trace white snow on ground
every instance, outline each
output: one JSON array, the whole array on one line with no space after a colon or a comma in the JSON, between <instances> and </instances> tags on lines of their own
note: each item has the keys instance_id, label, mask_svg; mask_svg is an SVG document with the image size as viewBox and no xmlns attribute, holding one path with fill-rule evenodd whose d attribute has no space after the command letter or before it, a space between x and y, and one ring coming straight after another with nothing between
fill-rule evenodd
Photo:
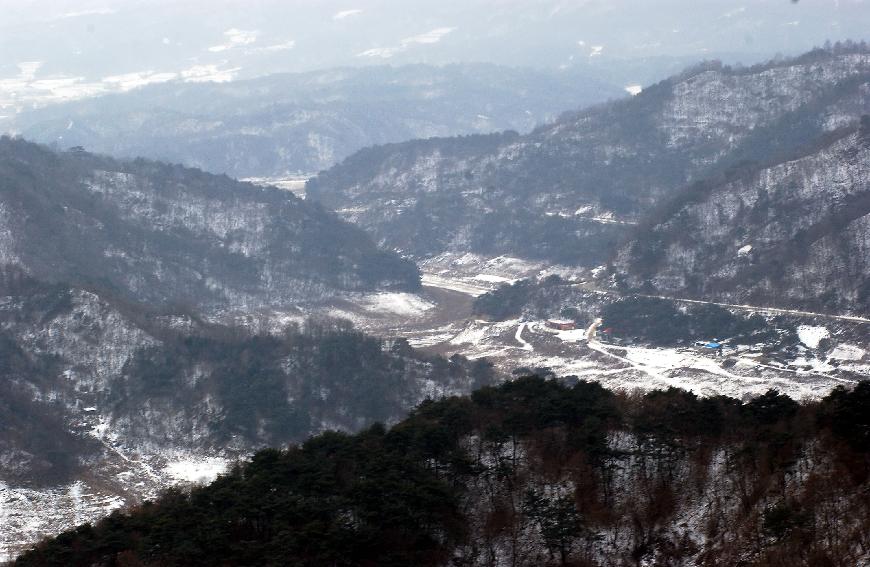
<instances>
[{"instance_id":1,"label":"white snow on ground","mask_svg":"<svg viewBox=\"0 0 870 567\"><path fill-rule=\"evenodd\" d=\"M625 91L632 95L632 96L636 96L640 94L643 90L642 86L638 84L633 84L635 85L629 85L625 87Z\"/></svg>"},{"instance_id":2,"label":"white snow on ground","mask_svg":"<svg viewBox=\"0 0 870 567\"><path fill-rule=\"evenodd\" d=\"M862 359L867 355L866 351L857 346L844 343L837 346L829 353L828 358L845 361L857 361Z\"/></svg>"},{"instance_id":3,"label":"white snow on ground","mask_svg":"<svg viewBox=\"0 0 870 567\"><path fill-rule=\"evenodd\" d=\"M303 199L305 198L305 187L310 176L300 175L301 176L277 177L254 177L241 179L241 181L250 183L254 185L266 187L274 187L291 192L296 196Z\"/></svg>"},{"instance_id":4,"label":"white snow on ground","mask_svg":"<svg viewBox=\"0 0 870 567\"><path fill-rule=\"evenodd\" d=\"M500 276L488 274L479 274L475 276L474 275L473 279L486 282L497 283L513 283L514 280Z\"/></svg>"},{"instance_id":5,"label":"white snow on ground","mask_svg":"<svg viewBox=\"0 0 870 567\"><path fill-rule=\"evenodd\" d=\"M488 334L489 326L487 325L482 325L475 322L469 322L467 326L449 340L449 343L455 345L476 345L481 343Z\"/></svg>"},{"instance_id":6,"label":"white snow on ground","mask_svg":"<svg viewBox=\"0 0 870 567\"><path fill-rule=\"evenodd\" d=\"M28 544L47 534L101 518L113 510L123 506L125 502L118 496L96 493L79 482L51 489L32 489L24 487L12 487L0 481L0 563L10 561Z\"/></svg>"},{"instance_id":7,"label":"white snow on ground","mask_svg":"<svg viewBox=\"0 0 870 567\"><path fill-rule=\"evenodd\" d=\"M809 348L817 349L821 340L830 337L830 333L826 327L820 326L799 325L797 329L797 333L800 341Z\"/></svg>"},{"instance_id":8,"label":"white snow on ground","mask_svg":"<svg viewBox=\"0 0 870 567\"><path fill-rule=\"evenodd\" d=\"M554 334L562 341L573 343L576 343L586 339L588 330L586 329L576 329L572 330L559 331Z\"/></svg>"},{"instance_id":9,"label":"white snow on ground","mask_svg":"<svg viewBox=\"0 0 870 567\"><path fill-rule=\"evenodd\" d=\"M403 292L381 292L377 293L368 293L348 294L339 298L343 300L336 306L322 307L310 312L313 315L327 315L331 317L350 321L357 327L363 329L369 329L372 324L376 325L385 321L392 321L396 324L406 323L417 319L421 319L434 308L435 304L420 295Z\"/></svg>"},{"instance_id":10,"label":"white snow on ground","mask_svg":"<svg viewBox=\"0 0 870 567\"><path fill-rule=\"evenodd\" d=\"M615 218L612 212L606 212L599 215L589 214L595 210L589 206L585 206L573 212L567 211L551 211L543 213L547 216L552 217L557 216L563 218L572 218L607 224L636 225L636 221L623 220Z\"/></svg>"},{"instance_id":11,"label":"white snow on ground","mask_svg":"<svg viewBox=\"0 0 870 567\"><path fill-rule=\"evenodd\" d=\"M472 277L479 274L490 274L512 279L523 277L537 272L546 266L542 263L509 256L486 257L471 253L452 253L448 252L424 260L419 263L421 270L427 274L447 274L457 277Z\"/></svg>"},{"instance_id":12,"label":"white snow on ground","mask_svg":"<svg viewBox=\"0 0 870 567\"><path fill-rule=\"evenodd\" d=\"M362 13L364 11L361 9L349 9L347 10L340 11L333 15L333 20L339 20L347 18L351 16L357 15Z\"/></svg>"},{"instance_id":13,"label":"white snow on ground","mask_svg":"<svg viewBox=\"0 0 870 567\"><path fill-rule=\"evenodd\" d=\"M593 217L577 216L574 218L596 222L603 224L635 225L638 223L635 221L622 220L609 217Z\"/></svg>"},{"instance_id":14,"label":"white snow on ground","mask_svg":"<svg viewBox=\"0 0 870 567\"><path fill-rule=\"evenodd\" d=\"M389 58L399 53L406 51L415 46L434 44L440 42L442 38L451 33L457 28L453 27L440 27L417 35L403 38L398 46L372 48L355 54L358 57L372 57Z\"/></svg>"},{"instance_id":15,"label":"white snow on ground","mask_svg":"<svg viewBox=\"0 0 870 567\"><path fill-rule=\"evenodd\" d=\"M432 44L440 42L442 38L456 30L456 27L440 27L417 35L405 38L401 41L402 47L414 44Z\"/></svg>"},{"instance_id":16,"label":"white snow on ground","mask_svg":"<svg viewBox=\"0 0 870 567\"><path fill-rule=\"evenodd\" d=\"M55 534L81 524L98 520L116 509L156 497L161 491L173 485L210 482L227 469L230 459L184 454L126 455L119 446L112 445L116 437L105 420L93 429L108 450L107 457L87 475L76 481L62 486L35 489L21 486L10 486L0 481L0 564L10 560L28 546L45 536Z\"/></svg>"},{"instance_id":17,"label":"white snow on ground","mask_svg":"<svg viewBox=\"0 0 870 567\"><path fill-rule=\"evenodd\" d=\"M224 473L227 469L228 461L222 458L212 457L213 458L188 459L184 459L171 462L162 469L162 472L176 481L189 483L204 484L213 481L219 474Z\"/></svg>"},{"instance_id":18,"label":"white snow on ground","mask_svg":"<svg viewBox=\"0 0 870 567\"><path fill-rule=\"evenodd\" d=\"M435 345L448 343L451 344L458 344L451 342L457 337L458 332L455 324L450 324L431 330L425 333L414 334L413 336L405 336L411 346L417 348L431 347Z\"/></svg>"},{"instance_id":19,"label":"white snow on ground","mask_svg":"<svg viewBox=\"0 0 870 567\"><path fill-rule=\"evenodd\" d=\"M522 334L525 329L527 324L524 322L518 326L515 336L516 341L521 344L523 350L530 351L534 350L533 346L522 337Z\"/></svg>"},{"instance_id":20,"label":"white snow on ground","mask_svg":"<svg viewBox=\"0 0 870 567\"><path fill-rule=\"evenodd\" d=\"M612 348L593 341L587 346L626 363L647 376L645 382L633 384L647 390L655 387L672 386L695 392L700 395L726 395L738 398L760 395L771 388L776 388L797 399L817 399L827 394L834 385L855 383L853 381L819 373L813 368L806 370L794 370L760 364L747 358L738 358L731 370L721 367L721 359L683 349L628 347ZM600 380L605 386L620 387L610 379L602 376ZM617 352L626 354L621 356Z\"/></svg>"},{"instance_id":21,"label":"white snow on ground","mask_svg":"<svg viewBox=\"0 0 870 567\"><path fill-rule=\"evenodd\" d=\"M493 323L469 320L463 326L449 325L443 327L418 345L447 347L446 352L459 352L471 358L488 357L505 373L521 367L552 369L559 376L573 375L580 378L599 381L607 388L645 391L656 388L679 387L703 395L727 395L741 399L762 394L770 388L775 388L797 399L819 399L837 385L854 383L853 379L839 375L837 368L807 351L787 365L757 358L757 354L727 350L723 358L691 348L658 348L607 345L594 340L594 324L588 329L557 331L546 327L543 321L524 321L515 320ZM841 350L838 355L858 359L858 363L844 361L839 368L861 373L864 366L860 363L861 349L855 347Z\"/></svg>"},{"instance_id":22,"label":"white snow on ground","mask_svg":"<svg viewBox=\"0 0 870 567\"><path fill-rule=\"evenodd\" d=\"M420 315L434 307L433 303L415 294L398 292L383 292L364 296L359 302L360 306L367 311L380 313L384 313L410 317Z\"/></svg>"},{"instance_id":23,"label":"white snow on ground","mask_svg":"<svg viewBox=\"0 0 870 567\"><path fill-rule=\"evenodd\" d=\"M556 274L568 279L578 279L585 271L561 265L550 265L509 256L501 256L489 258L470 253L446 253L418 262L422 273L422 282L424 286L433 287L459 292L475 297L496 289L502 284L515 282L525 278L537 279Z\"/></svg>"},{"instance_id":24,"label":"white snow on ground","mask_svg":"<svg viewBox=\"0 0 870 567\"><path fill-rule=\"evenodd\" d=\"M824 361L807 353L805 356L795 358L791 365L798 369L797 372L811 372L824 374L825 373L833 372L836 368Z\"/></svg>"},{"instance_id":25,"label":"white snow on ground","mask_svg":"<svg viewBox=\"0 0 870 567\"><path fill-rule=\"evenodd\" d=\"M432 274L424 274L421 279L423 285L426 286L455 291L476 297L484 294L492 290L486 287L454 278L440 276Z\"/></svg>"},{"instance_id":26,"label":"white snow on ground","mask_svg":"<svg viewBox=\"0 0 870 567\"><path fill-rule=\"evenodd\" d=\"M675 349L635 347L625 347L626 354L625 358L634 363L657 372L665 372L673 369L686 368L696 369L738 380L745 380L745 377L733 374L723 369L715 359L688 352Z\"/></svg>"},{"instance_id":27,"label":"white snow on ground","mask_svg":"<svg viewBox=\"0 0 870 567\"><path fill-rule=\"evenodd\" d=\"M371 57L390 58L400 51L400 48L396 47L390 47L386 48L374 48L363 51L356 54L357 57Z\"/></svg>"}]
</instances>

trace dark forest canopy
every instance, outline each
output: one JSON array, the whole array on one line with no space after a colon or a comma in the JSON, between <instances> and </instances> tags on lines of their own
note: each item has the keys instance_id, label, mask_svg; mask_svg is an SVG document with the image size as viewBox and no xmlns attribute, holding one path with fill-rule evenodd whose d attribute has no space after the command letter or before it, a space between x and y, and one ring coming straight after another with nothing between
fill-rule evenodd
<instances>
[{"instance_id":1,"label":"dark forest canopy","mask_svg":"<svg viewBox=\"0 0 870 567\"><path fill-rule=\"evenodd\" d=\"M596 383L581 381L571 385L532 376L476 391L471 397L424 402L410 417L388 430L378 424L357 435L326 433L288 450L264 450L208 486L185 492L176 490L130 512L117 512L95 525L86 525L44 542L18 559L17 566L247 565L465 565L502 552L522 564L597 565L608 547L602 539L615 529L627 539L626 555L608 557L615 564L632 564L652 557L656 565L713 564L774 565L854 565L866 554L870 509L866 496L870 473L870 382L862 382L852 391L837 389L822 401L800 404L773 390L746 403L726 397L702 398L678 389L631 395L609 392ZM728 501L697 542L674 540L667 528L683 513L684 495L708 489L723 480L703 470L717 451L731 464L722 476L743 483L727 496ZM784 485L811 446L815 456L812 469ZM824 520L832 498L851 515ZM625 434L635 441L628 444L614 441ZM646 479L636 486L633 474Z\"/></svg>"}]
</instances>

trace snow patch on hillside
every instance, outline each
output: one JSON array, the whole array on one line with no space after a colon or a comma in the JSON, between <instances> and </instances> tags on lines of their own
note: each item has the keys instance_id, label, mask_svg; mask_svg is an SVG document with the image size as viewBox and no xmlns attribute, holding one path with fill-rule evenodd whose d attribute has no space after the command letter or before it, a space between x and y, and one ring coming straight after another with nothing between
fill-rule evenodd
<instances>
[{"instance_id":1,"label":"snow patch on hillside","mask_svg":"<svg viewBox=\"0 0 870 567\"><path fill-rule=\"evenodd\" d=\"M514 280L501 276L489 274L477 274L473 279L486 282L502 284L500 283L513 283Z\"/></svg>"},{"instance_id":2,"label":"snow patch on hillside","mask_svg":"<svg viewBox=\"0 0 870 567\"><path fill-rule=\"evenodd\" d=\"M173 461L167 464L162 470L164 474L179 482L199 484L206 484L216 479L218 475L226 472L228 464L226 459L213 457L209 458L190 458Z\"/></svg>"},{"instance_id":3,"label":"snow patch on hillside","mask_svg":"<svg viewBox=\"0 0 870 567\"><path fill-rule=\"evenodd\" d=\"M828 356L831 359L846 361L856 361L861 360L867 355L866 351L857 346L849 344L840 344L834 348Z\"/></svg>"},{"instance_id":4,"label":"snow patch on hillside","mask_svg":"<svg viewBox=\"0 0 870 567\"><path fill-rule=\"evenodd\" d=\"M434 307L433 303L415 294L398 292L383 292L364 296L358 304L364 309L371 312L391 314L411 317L420 315L428 311Z\"/></svg>"},{"instance_id":5,"label":"snow patch on hillside","mask_svg":"<svg viewBox=\"0 0 870 567\"><path fill-rule=\"evenodd\" d=\"M818 348L821 340L830 337L830 333L826 327L818 326L801 325L797 327L797 333L800 341L809 348L816 349Z\"/></svg>"},{"instance_id":6,"label":"snow patch on hillside","mask_svg":"<svg viewBox=\"0 0 870 567\"><path fill-rule=\"evenodd\" d=\"M90 489L80 481L50 489L35 489L24 487L14 487L0 481L0 563L10 561L29 544L48 534L102 518L112 511L123 506L126 502L117 495L104 494Z\"/></svg>"}]
</instances>

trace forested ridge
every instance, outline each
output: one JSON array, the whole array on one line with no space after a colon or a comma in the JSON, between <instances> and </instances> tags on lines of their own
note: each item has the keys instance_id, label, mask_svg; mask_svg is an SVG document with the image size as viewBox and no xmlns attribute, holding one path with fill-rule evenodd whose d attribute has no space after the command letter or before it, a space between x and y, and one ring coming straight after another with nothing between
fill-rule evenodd
<instances>
[{"instance_id":1,"label":"forested ridge","mask_svg":"<svg viewBox=\"0 0 870 567\"><path fill-rule=\"evenodd\" d=\"M493 366L484 360L472 361L458 354L449 358L417 352L404 339L384 340L356 330L348 321L326 318L310 319L268 332L212 323L184 308L156 308L127 300L124 296L94 286L88 289L36 280L16 267L0 267L0 422L0 481L38 485L68 482L86 469L90 459L104 450L90 431L97 415L131 446L241 454L263 447L298 442L327 428L356 431L375 422L395 423L426 396L464 393L494 381ZM82 410L93 406L93 415Z\"/></svg>"},{"instance_id":2,"label":"forested ridge","mask_svg":"<svg viewBox=\"0 0 870 567\"><path fill-rule=\"evenodd\" d=\"M748 162L734 165L724 174L692 184L679 194L658 204L615 258L620 284L632 289L755 304L801 305L804 309L841 313L866 311L870 295L870 284L867 280L867 256L863 246L870 212L870 191L866 176L870 146L870 116L864 114L857 125L832 132L783 160L764 165Z\"/></svg>"},{"instance_id":3,"label":"forested ridge","mask_svg":"<svg viewBox=\"0 0 870 567\"><path fill-rule=\"evenodd\" d=\"M581 267L611 266L627 290L837 313L866 313L870 293L866 279L866 241L868 223L866 117L870 111L870 50L865 43L847 42L745 69L708 61L646 88L637 96L572 112L528 134L412 141L364 150L307 182L308 197L335 209L385 243L420 258L447 252L472 252L489 257L507 255Z\"/></svg>"},{"instance_id":4,"label":"forested ridge","mask_svg":"<svg viewBox=\"0 0 870 567\"><path fill-rule=\"evenodd\" d=\"M378 248L361 230L339 220L334 214L276 188L262 188L198 170L141 159L121 161L76 150L63 152L5 136L0 141L0 264L17 264L39 280L106 288L133 300L161 306L183 304L201 311L262 306L295 305L340 292L392 288L414 290L420 288L418 267L390 251Z\"/></svg>"},{"instance_id":5,"label":"forested ridge","mask_svg":"<svg viewBox=\"0 0 870 567\"><path fill-rule=\"evenodd\" d=\"M405 420L391 428L376 425L356 435L328 432L292 448L263 450L210 485L188 491L172 490L156 501L47 540L15 561L17 566L326 565L663 565L853 566L867 563L870 550L870 383L862 382L853 390L837 389L821 401L798 403L775 391L745 402L725 397L701 398L678 388L644 394L611 392L592 382L566 383L528 376L464 396L424 402Z\"/></svg>"}]
</instances>

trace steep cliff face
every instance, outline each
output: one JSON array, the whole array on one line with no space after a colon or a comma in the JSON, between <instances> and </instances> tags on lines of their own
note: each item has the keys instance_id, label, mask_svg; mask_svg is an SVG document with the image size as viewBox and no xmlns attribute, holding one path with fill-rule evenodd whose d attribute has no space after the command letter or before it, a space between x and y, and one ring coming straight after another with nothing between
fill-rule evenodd
<instances>
[{"instance_id":1,"label":"steep cliff face","mask_svg":"<svg viewBox=\"0 0 870 567\"><path fill-rule=\"evenodd\" d=\"M512 254L587 265L607 260L630 229L655 205L692 181L713 175L747 159L767 161L781 159L825 133L857 123L861 114L870 111L870 54L864 46L837 51L816 51L799 58L747 69L731 69L710 63L653 86L636 97L572 114L527 135L421 141L366 150L308 182L309 196L339 210L340 214L366 228L382 242L422 255L453 249Z\"/></svg>"},{"instance_id":2,"label":"steep cliff face","mask_svg":"<svg viewBox=\"0 0 870 567\"><path fill-rule=\"evenodd\" d=\"M653 288L661 292L721 298L733 302L792 305L864 314L870 310L870 142L870 119L864 118L862 128L850 131L808 155L770 167L732 172L731 179L721 184L707 183L696 185L664 220L645 230L619 254L616 266L627 275L626 282L631 288Z\"/></svg>"},{"instance_id":3,"label":"steep cliff face","mask_svg":"<svg viewBox=\"0 0 870 567\"><path fill-rule=\"evenodd\" d=\"M0 141L0 232L3 262L19 264L38 279L98 284L133 298L156 304L182 303L204 309L282 305L318 298L338 290L359 290L379 287L414 288L419 284L416 267L395 255L378 249L364 233L321 209L276 189L264 189L184 168L143 161L120 162L79 152L54 153L32 144L6 138Z\"/></svg>"},{"instance_id":4,"label":"steep cliff face","mask_svg":"<svg viewBox=\"0 0 870 567\"><path fill-rule=\"evenodd\" d=\"M564 109L626 96L622 89L569 71L537 71L480 64L437 67L424 65L335 69L308 73L277 75L226 84L172 84L147 87L134 92L75 102L24 113L13 117L5 126L35 141L71 146L76 145L122 157L150 157L240 177L270 177L322 171L363 147L417 138L491 132L507 129L526 131L557 116Z\"/></svg>"}]
</instances>

